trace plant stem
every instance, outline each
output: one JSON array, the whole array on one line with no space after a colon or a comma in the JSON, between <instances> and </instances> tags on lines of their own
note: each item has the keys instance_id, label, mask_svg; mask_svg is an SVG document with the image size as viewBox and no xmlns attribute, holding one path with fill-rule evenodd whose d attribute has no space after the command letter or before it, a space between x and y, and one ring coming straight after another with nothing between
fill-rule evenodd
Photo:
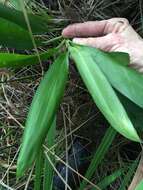
<instances>
[{"instance_id":1,"label":"plant stem","mask_svg":"<svg viewBox=\"0 0 143 190\"><path fill-rule=\"evenodd\" d=\"M38 157L36 163L35 174L34 189L35 190L41 190L41 185L42 177L41 179L43 167L43 148L41 147Z\"/></svg>"}]
</instances>

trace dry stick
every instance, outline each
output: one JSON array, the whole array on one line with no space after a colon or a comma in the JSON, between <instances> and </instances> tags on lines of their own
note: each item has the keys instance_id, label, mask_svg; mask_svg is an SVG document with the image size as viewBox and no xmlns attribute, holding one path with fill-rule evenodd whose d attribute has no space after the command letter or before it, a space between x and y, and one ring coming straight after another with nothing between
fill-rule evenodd
<instances>
[{"instance_id":1,"label":"dry stick","mask_svg":"<svg viewBox=\"0 0 143 190\"><path fill-rule=\"evenodd\" d=\"M46 157L48 157L47 152L49 152L54 156L56 156L54 157L58 160L72 171L77 174L77 175L83 179L88 183L94 187L98 190L102 190L100 188L89 180L74 169L64 161L58 156L54 153L55 152L50 151L50 149L44 145L42 146L46 149L45 153Z\"/></svg>"},{"instance_id":2,"label":"dry stick","mask_svg":"<svg viewBox=\"0 0 143 190\"><path fill-rule=\"evenodd\" d=\"M129 190L135 190L136 187L140 182L143 178L143 152L142 150L141 157L141 158L137 169L133 179L128 189Z\"/></svg>"},{"instance_id":3,"label":"dry stick","mask_svg":"<svg viewBox=\"0 0 143 190\"><path fill-rule=\"evenodd\" d=\"M68 141L67 132L67 128L66 119L64 113L64 109L62 106L63 116L64 125L65 137L65 143L66 157L66 161L68 164ZM66 185L68 183L68 167L66 167L66 177L65 177ZM67 185L65 186L65 190L69 190L68 189Z\"/></svg>"},{"instance_id":4,"label":"dry stick","mask_svg":"<svg viewBox=\"0 0 143 190\"><path fill-rule=\"evenodd\" d=\"M24 126L22 125L21 124L8 110L0 103L0 105L2 108L10 117L12 119L23 129L24 129Z\"/></svg>"},{"instance_id":5,"label":"dry stick","mask_svg":"<svg viewBox=\"0 0 143 190\"><path fill-rule=\"evenodd\" d=\"M0 182L0 184L8 190L15 190L2 182Z\"/></svg>"},{"instance_id":6,"label":"dry stick","mask_svg":"<svg viewBox=\"0 0 143 190\"><path fill-rule=\"evenodd\" d=\"M73 190L71 188L64 179L54 165L47 153L48 152L44 152L46 157L53 168L55 172L56 172L59 177L63 182L69 190Z\"/></svg>"},{"instance_id":7,"label":"dry stick","mask_svg":"<svg viewBox=\"0 0 143 190\"><path fill-rule=\"evenodd\" d=\"M24 190L27 190L32 177L32 175L34 168L34 164L31 170L27 181L25 186Z\"/></svg>"},{"instance_id":8,"label":"dry stick","mask_svg":"<svg viewBox=\"0 0 143 190\"><path fill-rule=\"evenodd\" d=\"M12 107L11 106L11 105L8 98L6 94L5 88L3 83L0 85L2 86L3 94L7 102L8 106ZM2 75L2 81L4 81L3 78L4 80L4 75Z\"/></svg>"},{"instance_id":9,"label":"dry stick","mask_svg":"<svg viewBox=\"0 0 143 190\"><path fill-rule=\"evenodd\" d=\"M4 175L0 181L0 185L1 184L7 175L7 174L9 171L15 160L19 152L20 148L21 147L19 147L16 153L9 166Z\"/></svg>"},{"instance_id":10,"label":"dry stick","mask_svg":"<svg viewBox=\"0 0 143 190\"><path fill-rule=\"evenodd\" d=\"M92 116L87 120L80 125L76 128L71 131L71 132L67 134L67 137L71 136L71 135L82 127L89 121L98 115L96 114ZM51 147L50 148L49 150L51 150L55 148L57 146L66 139L65 138L64 136L63 138L56 143ZM70 120L69 119L69 121L70 121Z\"/></svg>"}]
</instances>

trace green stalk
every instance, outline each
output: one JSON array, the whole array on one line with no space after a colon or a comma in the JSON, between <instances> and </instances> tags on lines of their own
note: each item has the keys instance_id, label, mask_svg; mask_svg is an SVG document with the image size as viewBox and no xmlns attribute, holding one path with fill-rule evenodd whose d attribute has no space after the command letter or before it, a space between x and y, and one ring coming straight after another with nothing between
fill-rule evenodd
<instances>
[{"instance_id":1,"label":"green stalk","mask_svg":"<svg viewBox=\"0 0 143 190\"><path fill-rule=\"evenodd\" d=\"M45 160L44 175L43 190L52 190L53 180L53 168L46 157L45 156ZM51 127L50 128L50 129L47 136L47 144L48 148L51 148L54 144L55 135L56 129L56 119L54 119L54 121ZM51 160L52 161L54 162L54 156L52 154L48 153L47 153L49 157Z\"/></svg>"},{"instance_id":2,"label":"green stalk","mask_svg":"<svg viewBox=\"0 0 143 190\"><path fill-rule=\"evenodd\" d=\"M123 171L122 169L119 169L117 170L110 175L106 177L97 184L97 186L99 186L102 190L107 188L107 186L108 186L112 183L118 178L122 175ZM92 188L92 190L98 190L96 188Z\"/></svg>"},{"instance_id":3,"label":"green stalk","mask_svg":"<svg viewBox=\"0 0 143 190\"><path fill-rule=\"evenodd\" d=\"M35 173L34 188L34 190L41 190L41 185L42 179L41 175L42 177L43 165L43 149L41 148L39 152L37 160L36 159Z\"/></svg>"},{"instance_id":4,"label":"green stalk","mask_svg":"<svg viewBox=\"0 0 143 190\"><path fill-rule=\"evenodd\" d=\"M118 190L126 190L126 188L127 188L134 173L138 164L139 159L137 158L130 166L128 171L126 175L125 175L120 187Z\"/></svg>"},{"instance_id":5,"label":"green stalk","mask_svg":"<svg viewBox=\"0 0 143 190\"><path fill-rule=\"evenodd\" d=\"M94 156L86 173L85 176L88 180L91 180L93 175L95 172L97 168L103 159L106 153L108 152L109 148L113 141L117 133L112 127L109 127L106 132L104 137L103 137L102 141L97 150L95 154L94 155ZM79 190L84 190L87 184L87 183L84 179L80 185L80 186Z\"/></svg>"}]
</instances>

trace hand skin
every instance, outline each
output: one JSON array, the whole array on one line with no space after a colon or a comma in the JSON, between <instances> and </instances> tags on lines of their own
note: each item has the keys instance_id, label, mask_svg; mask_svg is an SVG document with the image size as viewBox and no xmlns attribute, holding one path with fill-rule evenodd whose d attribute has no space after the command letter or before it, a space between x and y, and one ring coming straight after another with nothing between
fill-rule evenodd
<instances>
[{"instance_id":1,"label":"hand skin","mask_svg":"<svg viewBox=\"0 0 143 190\"><path fill-rule=\"evenodd\" d=\"M113 18L111 19L99 21L90 21L82 23L74 24L67 26L62 32L63 37L68 38L73 38L73 42L77 43L78 44L85 45L98 48L109 52L125 52L129 54L130 56L130 65L137 70L142 73L143 73L143 40L132 27L129 23L127 19L123 18Z\"/></svg>"}]
</instances>

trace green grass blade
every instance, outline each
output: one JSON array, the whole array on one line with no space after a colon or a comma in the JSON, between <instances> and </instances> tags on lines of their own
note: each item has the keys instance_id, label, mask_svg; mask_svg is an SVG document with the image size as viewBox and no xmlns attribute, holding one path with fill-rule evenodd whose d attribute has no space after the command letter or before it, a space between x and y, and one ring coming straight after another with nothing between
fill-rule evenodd
<instances>
[{"instance_id":1,"label":"green grass blade","mask_svg":"<svg viewBox=\"0 0 143 190\"><path fill-rule=\"evenodd\" d=\"M44 166L43 161L44 161L43 156L44 155L42 147L41 146L41 150L40 148L36 161L35 166L35 173L34 186L34 190L41 190L42 181L42 177L43 167Z\"/></svg>"},{"instance_id":2,"label":"green grass blade","mask_svg":"<svg viewBox=\"0 0 143 190\"><path fill-rule=\"evenodd\" d=\"M39 63L39 60L37 54L29 55L20 54L4 53L0 53L0 68L7 67L21 67L30 65L34 65ZM53 48L49 49L49 50L45 52L40 54L40 59L41 61L45 61L50 57L56 54L57 50L56 48Z\"/></svg>"},{"instance_id":3,"label":"green grass blade","mask_svg":"<svg viewBox=\"0 0 143 190\"><path fill-rule=\"evenodd\" d=\"M25 30L18 25L6 20L2 18L0 18L0 45L4 46L2 47L15 48L20 50L29 49L33 49L33 45L29 32ZM37 46L41 45L41 42L39 40L35 39Z\"/></svg>"},{"instance_id":4,"label":"green grass blade","mask_svg":"<svg viewBox=\"0 0 143 190\"><path fill-rule=\"evenodd\" d=\"M143 180L141 180L141 181L135 189L136 190L143 190Z\"/></svg>"},{"instance_id":5,"label":"green grass blade","mask_svg":"<svg viewBox=\"0 0 143 190\"><path fill-rule=\"evenodd\" d=\"M85 177L89 180L91 180L94 173L99 165L102 161L105 155L109 149L109 148L113 141L115 137L117 132L111 127L109 127L109 128L106 132L104 137L103 137L102 141L99 146L96 152L95 153L93 158L85 175ZM79 190L84 190L86 186L87 182L84 180L83 180L80 185L80 186Z\"/></svg>"},{"instance_id":6,"label":"green grass blade","mask_svg":"<svg viewBox=\"0 0 143 190\"><path fill-rule=\"evenodd\" d=\"M53 180L54 171L53 168L49 162L46 156L45 158L45 162L44 175L44 179L43 190L52 190ZM48 148L52 147L54 144L55 137L56 127L56 119L55 119L52 125L49 130L47 137L47 144ZM47 153L49 157L51 160L52 161L54 162L54 156L52 154L48 153Z\"/></svg>"},{"instance_id":7,"label":"green grass blade","mask_svg":"<svg viewBox=\"0 0 143 190\"><path fill-rule=\"evenodd\" d=\"M89 48L82 46L74 45L69 47L69 48L71 55L75 62L81 76L88 90L97 106L101 111L111 125L113 127L120 133L124 136L134 141L140 142L140 139L136 131L127 114L124 108L112 87L98 66L95 59L93 58L92 53ZM104 61L106 62L106 58Z\"/></svg>"},{"instance_id":8,"label":"green grass blade","mask_svg":"<svg viewBox=\"0 0 143 190\"><path fill-rule=\"evenodd\" d=\"M130 182L133 175L134 174L138 164L138 161L140 160L136 159L130 166L128 171L126 175L125 175L123 180L122 181L120 188L117 190L126 190Z\"/></svg>"},{"instance_id":9,"label":"green grass blade","mask_svg":"<svg viewBox=\"0 0 143 190\"><path fill-rule=\"evenodd\" d=\"M103 190L107 188L107 186L108 186L112 183L118 178L122 175L123 171L124 170L120 169L116 171L110 175L106 177L97 184L97 186L98 186ZM96 190L94 187L92 190Z\"/></svg>"},{"instance_id":10,"label":"green grass blade","mask_svg":"<svg viewBox=\"0 0 143 190\"><path fill-rule=\"evenodd\" d=\"M52 123L58 108L60 104L61 99L63 96L66 83L68 75L68 53L62 53L53 64L45 75L44 79L41 82L33 99L31 107L29 111L28 116L26 123L26 127L24 132L21 150L19 156L17 166L17 176L20 176L19 177L23 175L25 170L29 168L35 160L36 157L40 148L46 137L48 131Z\"/></svg>"},{"instance_id":11,"label":"green grass blade","mask_svg":"<svg viewBox=\"0 0 143 190\"><path fill-rule=\"evenodd\" d=\"M117 52L112 53L104 52L95 48L90 48L91 52L92 51L94 59L95 59L98 65L104 73L111 84L114 88L115 88L121 93L139 106L143 108L143 84L142 86L143 80L143 74L140 73L129 67L128 68L129 62L129 55L125 53L121 53Z\"/></svg>"}]
</instances>

